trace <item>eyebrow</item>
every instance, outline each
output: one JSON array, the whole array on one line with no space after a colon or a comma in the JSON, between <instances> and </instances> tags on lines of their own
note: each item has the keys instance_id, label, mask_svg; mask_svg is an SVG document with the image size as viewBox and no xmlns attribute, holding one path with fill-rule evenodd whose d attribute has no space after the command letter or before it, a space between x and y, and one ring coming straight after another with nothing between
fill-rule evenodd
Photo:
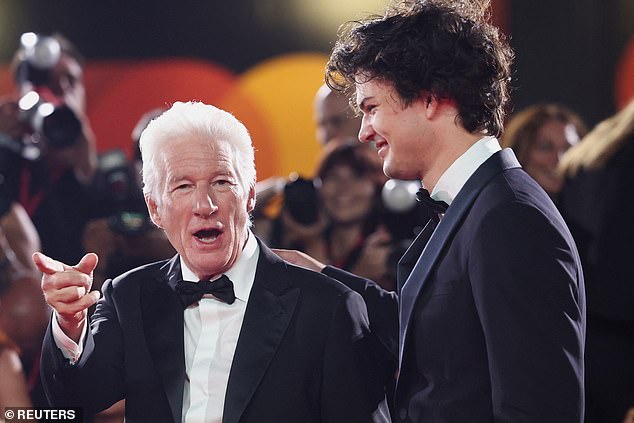
<instances>
[{"instance_id":1,"label":"eyebrow","mask_svg":"<svg viewBox=\"0 0 634 423\"><path fill-rule=\"evenodd\" d=\"M366 109L366 104L368 101L373 99L373 96L367 96L369 97L364 97L362 101L360 103L359 102L357 107L362 111Z\"/></svg>"}]
</instances>

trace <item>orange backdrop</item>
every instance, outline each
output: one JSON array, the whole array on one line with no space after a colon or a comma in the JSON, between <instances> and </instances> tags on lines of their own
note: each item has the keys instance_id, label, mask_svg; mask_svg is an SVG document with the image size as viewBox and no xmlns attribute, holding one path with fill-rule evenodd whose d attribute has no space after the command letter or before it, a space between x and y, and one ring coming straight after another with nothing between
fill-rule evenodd
<instances>
[{"instance_id":1,"label":"orange backdrop","mask_svg":"<svg viewBox=\"0 0 634 423\"><path fill-rule=\"evenodd\" d=\"M318 149L312 115L313 96L323 81L323 72L327 57L317 53L299 53L277 57L258 65L239 76L219 65L206 61L190 59L168 59L141 61L93 61L88 63L85 70L85 80L87 95L87 112L97 138L98 150L102 152L114 148L123 149L129 156L132 150L131 131L144 113L155 108L168 106L175 101L198 100L215 105L232 113L248 127L256 150L256 163L259 180L274 175L288 175L291 171L311 176ZM9 69L5 66L0 69L0 92L11 92L12 84Z\"/></svg>"},{"instance_id":2,"label":"orange backdrop","mask_svg":"<svg viewBox=\"0 0 634 423\"><path fill-rule=\"evenodd\" d=\"M291 171L307 176L312 175L319 147L316 140L312 112L313 96L323 81L323 70L328 57L324 54L307 52L276 57L259 64L238 76L222 66L208 61L181 58L141 61L91 61L86 67L85 76L88 98L87 110L97 138L99 152L118 147L130 154L132 145L130 134L138 119L146 112L154 108L168 105L177 100L198 100L213 104L232 113L246 125L250 132L256 149L256 163L259 180L274 175L287 176ZM615 78L615 97L618 109L634 97L634 39L623 52ZM0 92L7 93L13 88L7 65L0 67Z\"/></svg>"}]
</instances>

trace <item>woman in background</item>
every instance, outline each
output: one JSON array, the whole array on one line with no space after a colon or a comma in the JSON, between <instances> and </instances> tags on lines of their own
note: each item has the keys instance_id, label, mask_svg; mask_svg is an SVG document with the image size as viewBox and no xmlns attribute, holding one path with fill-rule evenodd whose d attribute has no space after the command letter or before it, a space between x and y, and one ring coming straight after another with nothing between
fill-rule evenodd
<instances>
[{"instance_id":1,"label":"woman in background","mask_svg":"<svg viewBox=\"0 0 634 423\"><path fill-rule=\"evenodd\" d=\"M564 153L572 146L576 144L587 132L585 124L579 116L564 106L557 104L541 104L528 107L512 116L507 125L501 140L503 147L509 147L513 149L519 161L528 174L533 177L544 190L555 200L562 186L562 178L558 171L558 164Z\"/></svg>"},{"instance_id":2,"label":"woman in background","mask_svg":"<svg viewBox=\"0 0 634 423\"><path fill-rule=\"evenodd\" d=\"M390 232L381 224L383 216L380 193L386 178L375 150L361 143L346 144L333 143L326 146L318 164L314 184L316 205L305 204L316 212L315 218L308 224L295 217L290 207L286 204L274 225L270 245L279 248L290 248L302 251L325 262L379 282L388 290L395 289L393 274L388 267L388 261L392 249Z\"/></svg>"}]
</instances>

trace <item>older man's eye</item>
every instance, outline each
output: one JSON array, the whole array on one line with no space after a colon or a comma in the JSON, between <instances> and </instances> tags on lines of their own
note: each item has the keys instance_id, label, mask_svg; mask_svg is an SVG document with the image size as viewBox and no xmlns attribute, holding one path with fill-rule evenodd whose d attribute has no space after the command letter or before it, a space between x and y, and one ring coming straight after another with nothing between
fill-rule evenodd
<instances>
[{"instance_id":1,"label":"older man's eye","mask_svg":"<svg viewBox=\"0 0 634 423\"><path fill-rule=\"evenodd\" d=\"M233 184L230 180L223 179L219 180L214 181L214 186L224 189L229 188L234 185Z\"/></svg>"},{"instance_id":2,"label":"older man's eye","mask_svg":"<svg viewBox=\"0 0 634 423\"><path fill-rule=\"evenodd\" d=\"M184 190L190 187L192 185L184 183L183 184L179 184L174 186L173 189L173 191L179 191Z\"/></svg>"}]
</instances>

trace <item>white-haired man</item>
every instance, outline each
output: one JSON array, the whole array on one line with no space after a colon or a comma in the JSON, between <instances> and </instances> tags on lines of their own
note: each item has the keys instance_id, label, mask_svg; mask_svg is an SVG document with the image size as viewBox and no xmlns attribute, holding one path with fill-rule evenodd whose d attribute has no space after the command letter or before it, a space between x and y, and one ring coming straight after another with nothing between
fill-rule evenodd
<instances>
[{"instance_id":1,"label":"white-haired man","mask_svg":"<svg viewBox=\"0 0 634 423\"><path fill-rule=\"evenodd\" d=\"M178 254L170 260L147 265L106 282L94 315L88 320L86 309L100 298L98 293L90 292L91 272L97 262L94 254L87 255L74 268L35 253L34 260L44 273L42 286L47 301L55 311L44 345L42 368L47 394L54 406L81 405L88 416L125 397L127 422L357 422L388 421L381 380L371 359L364 355L373 339L369 331L365 306L360 296L332 279L292 266L278 258L251 233L249 215L255 205L255 172L253 146L246 128L229 113L199 102L177 103L147 126L140 139L145 197L152 221L164 230Z\"/></svg>"}]
</instances>

